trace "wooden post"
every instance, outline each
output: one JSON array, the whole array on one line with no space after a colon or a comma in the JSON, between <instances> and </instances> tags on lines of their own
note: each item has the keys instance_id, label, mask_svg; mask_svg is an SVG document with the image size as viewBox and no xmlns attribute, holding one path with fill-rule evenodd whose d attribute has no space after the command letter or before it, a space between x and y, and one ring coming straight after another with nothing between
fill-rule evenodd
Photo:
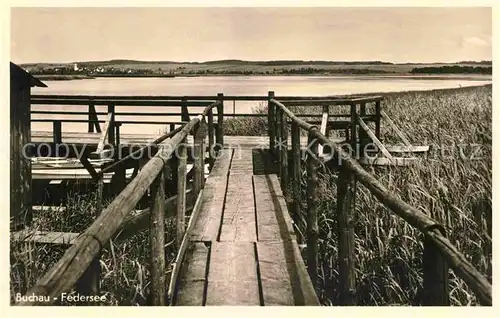
<instances>
[{"instance_id":1,"label":"wooden post","mask_svg":"<svg viewBox=\"0 0 500 318\"><path fill-rule=\"evenodd\" d=\"M223 93L218 93L217 97L218 97L219 104L217 106L217 125L216 142L218 146L218 150L219 149L223 148L224 143L223 138L224 133L223 132L223 128L224 108L224 104Z\"/></svg>"},{"instance_id":2,"label":"wooden post","mask_svg":"<svg viewBox=\"0 0 500 318\"><path fill-rule=\"evenodd\" d=\"M380 131L381 113L381 102L379 101L378 100L375 104L375 133L376 137L380 140Z\"/></svg>"},{"instance_id":3,"label":"wooden post","mask_svg":"<svg viewBox=\"0 0 500 318\"><path fill-rule=\"evenodd\" d=\"M357 123L357 119L356 104L352 103L350 106L351 118L351 131L350 135L351 139L351 143L352 151L350 155L357 160L358 158L359 160L358 154L357 147L358 149Z\"/></svg>"},{"instance_id":4,"label":"wooden post","mask_svg":"<svg viewBox=\"0 0 500 318\"><path fill-rule=\"evenodd\" d=\"M308 137L308 145L310 145L309 152L306 160L307 162L307 229L306 233L307 247L307 262L308 272L314 287L317 288L317 274L318 252L318 238L317 209L318 196L317 191L318 150L318 142L310 130Z\"/></svg>"},{"instance_id":5,"label":"wooden post","mask_svg":"<svg viewBox=\"0 0 500 318\"><path fill-rule=\"evenodd\" d=\"M120 137L120 128L122 124L121 122L115 122L115 126L116 136L115 134L116 145L117 149L115 151L116 153L121 154L120 143L121 142ZM121 157L120 155L119 158Z\"/></svg>"},{"instance_id":6,"label":"wooden post","mask_svg":"<svg viewBox=\"0 0 500 318\"><path fill-rule=\"evenodd\" d=\"M108 114L112 114L109 124L108 138L109 145L110 144L114 146L116 145L115 142L115 105L111 103L109 104L108 105Z\"/></svg>"},{"instance_id":7,"label":"wooden post","mask_svg":"<svg viewBox=\"0 0 500 318\"><path fill-rule=\"evenodd\" d=\"M448 272L448 264L440 252L440 251L430 239L426 235L424 239L423 264L423 290L422 305L427 306L449 306L449 295ZM446 235L443 230L441 234Z\"/></svg>"},{"instance_id":8,"label":"wooden post","mask_svg":"<svg viewBox=\"0 0 500 318\"><path fill-rule=\"evenodd\" d=\"M172 123L168 126L171 126L169 128L171 129L168 131L172 131L175 130L175 125L176 124Z\"/></svg>"},{"instance_id":9,"label":"wooden post","mask_svg":"<svg viewBox=\"0 0 500 318\"><path fill-rule=\"evenodd\" d=\"M278 161L278 170L277 168L278 175L281 179L282 173L282 154L281 150L282 142L282 131L281 127L282 123L281 124L282 116L282 112L280 108L276 107L275 119L275 123L276 141L275 148L273 149L274 153L277 157Z\"/></svg>"},{"instance_id":10,"label":"wooden post","mask_svg":"<svg viewBox=\"0 0 500 318\"><path fill-rule=\"evenodd\" d=\"M209 152L209 159L210 169L212 168L214 160L213 148L214 146L214 132L213 113L213 109L211 109L207 115L208 119L208 132L209 148L208 146Z\"/></svg>"},{"instance_id":11,"label":"wooden post","mask_svg":"<svg viewBox=\"0 0 500 318\"><path fill-rule=\"evenodd\" d=\"M177 230L176 235L176 243L178 248L180 247L185 231L185 224L186 202L186 176L187 154L185 143L186 139L179 145L178 152L178 180L177 211L177 215L176 226Z\"/></svg>"},{"instance_id":12,"label":"wooden post","mask_svg":"<svg viewBox=\"0 0 500 318\"><path fill-rule=\"evenodd\" d=\"M356 185L356 180L353 174L341 165L339 172L337 183L337 211L336 211L338 231L339 287L340 299L340 305L355 305L355 275L354 252L354 226L353 221L355 209Z\"/></svg>"},{"instance_id":13,"label":"wooden post","mask_svg":"<svg viewBox=\"0 0 500 318\"><path fill-rule=\"evenodd\" d=\"M53 139L54 145L61 144L62 142L62 132L61 121L57 120L54 120L53 123Z\"/></svg>"},{"instance_id":14,"label":"wooden post","mask_svg":"<svg viewBox=\"0 0 500 318\"><path fill-rule=\"evenodd\" d=\"M100 289L100 279L101 273L100 260L100 256L101 252L99 252L95 258L91 262L88 268L84 272L75 285L75 289L77 293L84 295L90 296L94 295L99 295ZM103 178L100 178L97 183L96 206L96 220L102 212L103 191L104 183ZM98 303L88 303L89 305ZM86 305L84 303L80 305Z\"/></svg>"},{"instance_id":15,"label":"wooden post","mask_svg":"<svg viewBox=\"0 0 500 318\"><path fill-rule=\"evenodd\" d=\"M172 155L169 161L171 174L171 181L172 185L175 185L175 188L173 190L173 195L179 194L178 193L178 179L179 158L181 149L179 148L178 147L177 155ZM187 139L184 139L183 143L185 143Z\"/></svg>"},{"instance_id":16,"label":"wooden post","mask_svg":"<svg viewBox=\"0 0 500 318\"><path fill-rule=\"evenodd\" d=\"M270 145L269 143L269 148L271 153L274 153L275 145L275 137L276 139L275 130L275 115L274 117L276 107L272 102L271 104L270 100L273 99L275 94L274 91L269 91L268 94L268 130Z\"/></svg>"},{"instance_id":17,"label":"wooden post","mask_svg":"<svg viewBox=\"0 0 500 318\"><path fill-rule=\"evenodd\" d=\"M95 114L95 109L93 100L92 99L89 101L88 110L88 131L89 133L93 133L94 131L94 121L93 123L94 118L93 114Z\"/></svg>"},{"instance_id":18,"label":"wooden post","mask_svg":"<svg viewBox=\"0 0 500 318\"><path fill-rule=\"evenodd\" d=\"M187 99L185 96L182 100L181 105L181 117L182 121L187 122L191 121L190 120L190 115L189 115Z\"/></svg>"},{"instance_id":19,"label":"wooden post","mask_svg":"<svg viewBox=\"0 0 500 318\"><path fill-rule=\"evenodd\" d=\"M194 160L194 175L193 190L195 195L197 195L203 187L204 185L204 134L202 123L196 125L194 132L194 154L193 152Z\"/></svg>"},{"instance_id":20,"label":"wooden post","mask_svg":"<svg viewBox=\"0 0 500 318\"><path fill-rule=\"evenodd\" d=\"M370 139L365 130L360 128L359 133L359 138L360 150L359 154L361 158L362 157L365 156L364 149L365 151L365 146L369 143ZM360 115L361 121L366 114L366 104L361 102L360 107Z\"/></svg>"},{"instance_id":21,"label":"wooden post","mask_svg":"<svg viewBox=\"0 0 500 318\"><path fill-rule=\"evenodd\" d=\"M152 200L150 210L151 210L150 219L150 237L151 259L150 269L151 273L151 285L152 304L155 306L161 306L165 305L166 297L166 273L165 248L165 191L164 186L165 182L164 177L164 170L163 168L151 186L151 192Z\"/></svg>"},{"instance_id":22,"label":"wooden post","mask_svg":"<svg viewBox=\"0 0 500 318\"><path fill-rule=\"evenodd\" d=\"M301 176L301 160L300 137L300 128L296 122L292 121L291 124L291 132L292 154L292 172L291 181L293 192L292 215L292 217L295 223L298 224L300 218L301 210L300 188L301 182L300 178Z\"/></svg>"},{"instance_id":23,"label":"wooden post","mask_svg":"<svg viewBox=\"0 0 500 318\"><path fill-rule=\"evenodd\" d=\"M281 113L281 136L282 140L281 147L282 159L281 164L282 168L281 169L282 173L280 177L282 191L286 198L288 195L288 142L287 144L288 138L288 134L287 115L283 110Z\"/></svg>"}]
</instances>

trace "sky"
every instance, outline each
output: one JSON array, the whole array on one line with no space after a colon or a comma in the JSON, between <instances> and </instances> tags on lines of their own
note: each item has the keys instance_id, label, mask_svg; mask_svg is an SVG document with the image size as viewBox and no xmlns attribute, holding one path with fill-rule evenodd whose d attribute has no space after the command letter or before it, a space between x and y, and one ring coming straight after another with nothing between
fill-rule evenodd
<instances>
[{"instance_id":1,"label":"sky","mask_svg":"<svg viewBox=\"0 0 500 318\"><path fill-rule=\"evenodd\" d=\"M445 8L441 7L417 8L335 8L331 7L315 8L262 8L254 7L232 8L139 8L135 7L125 8L39 8L19 7L11 9L11 61L16 63L53 62L72 62L117 59L129 59L153 61L204 61L226 59L259 60L330 60L334 61L377 60L399 63L410 62L452 62L466 60L492 60L492 8Z\"/></svg>"}]
</instances>

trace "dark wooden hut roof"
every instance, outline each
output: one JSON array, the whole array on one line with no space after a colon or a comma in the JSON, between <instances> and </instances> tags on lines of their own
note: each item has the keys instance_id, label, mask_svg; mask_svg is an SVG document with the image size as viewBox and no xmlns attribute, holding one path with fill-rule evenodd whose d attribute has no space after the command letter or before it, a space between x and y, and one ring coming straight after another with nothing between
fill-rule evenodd
<instances>
[{"instance_id":1,"label":"dark wooden hut roof","mask_svg":"<svg viewBox=\"0 0 500 318\"><path fill-rule=\"evenodd\" d=\"M38 79L33 76L14 63L10 62L10 74L11 82L14 80L21 84L23 86L38 87L47 87L47 85L42 82Z\"/></svg>"}]
</instances>

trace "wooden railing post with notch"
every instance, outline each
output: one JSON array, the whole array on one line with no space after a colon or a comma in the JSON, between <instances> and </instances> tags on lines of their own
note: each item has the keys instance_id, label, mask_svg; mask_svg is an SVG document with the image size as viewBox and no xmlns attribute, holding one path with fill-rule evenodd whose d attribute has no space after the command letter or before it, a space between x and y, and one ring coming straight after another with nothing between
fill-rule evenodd
<instances>
[{"instance_id":1,"label":"wooden railing post with notch","mask_svg":"<svg viewBox=\"0 0 500 318\"><path fill-rule=\"evenodd\" d=\"M427 235L425 235L424 240L423 263L423 290L422 305L427 306L450 306L449 297L448 270L449 268L447 263L437 247ZM441 229L441 235L446 236L444 229Z\"/></svg>"},{"instance_id":2,"label":"wooden railing post with notch","mask_svg":"<svg viewBox=\"0 0 500 318\"><path fill-rule=\"evenodd\" d=\"M213 153L214 149L214 130L213 113L213 109L210 109L210 110L207 115L208 119L208 137L209 143L208 147L209 153L209 163L211 169L212 167L214 162L215 154Z\"/></svg>"},{"instance_id":3,"label":"wooden railing post with notch","mask_svg":"<svg viewBox=\"0 0 500 318\"><path fill-rule=\"evenodd\" d=\"M204 148L204 130L203 123L201 122L195 126L194 133L194 151L193 155L194 161L194 175L193 190L195 195L197 195L203 187L204 179L204 153L205 155Z\"/></svg>"},{"instance_id":4,"label":"wooden railing post with notch","mask_svg":"<svg viewBox=\"0 0 500 318\"><path fill-rule=\"evenodd\" d=\"M293 191L292 196L293 200L292 205L292 217L295 223L298 224L300 217L300 208L301 202L300 198L301 174L301 160L300 137L300 129L297 123L292 120L291 125L292 160L292 171L291 182Z\"/></svg>"},{"instance_id":5,"label":"wooden railing post with notch","mask_svg":"<svg viewBox=\"0 0 500 318\"><path fill-rule=\"evenodd\" d=\"M275 132L275 115L274 117L276 107L271 101L274 97L274 91L269 91L268 94L268 124L269 144L269 148L271 153L274 153L275 143L275 137L276 139Z\"/></svg>"},{"instance_id":6,"label":"wooden railing post with notch","mask_svg":"<svg viewBox=\"0 0 500 318\"><path fill-rule=\"evenodd\" d=\"M218 146L217 149L222 149L224 144L223 135L224 135L223 130L224 109L224 102L223 93L218 93L217 97L219 102L217 105L217 125L216 142Z\"/></svg>"},{"instance_id":7,"label":"wooden railing post with notch","mask_svg":"<svg viewBox=\"0 0 500 318\"><path fill-rule=\"evenodd\" d=\"M313 132L318 129L316 127L312 127L308 134L308 145L309 149L306 161L307 163L307 229L306 233L307 249L307 264L308 272L314 287L317 288L317 275L318 253L318 234L317 211L318 194L317 191L317 173L319 161L318 154L318 142Z\"/></svg>"},{"instance_id":8,"label":"wooden railing post with notch","mask_svg":"<svg viewBox=\"0 0 500 318\"><path fill-rule=\"evenodd\" d=\"M62 143L62 132L61 121L57 120L54 120L53 123L53 139L54 145L57 145Z\"/></svg>"},{"instance_id":9,"label":"wooden railing post with notch","mask_svg":"<svg viewBox=\"0 0 500 318\"><path fill-rule=\"evenodd\" d=\"M281 163L282 167L281 169L282 173L280 177L282 191L286 198L288 195L288 134L287 115L283 110L281 113L281 132L282 142L281 147L282 159Z\"/></svg>"},{"instance_id":10,"label":"wooden railing post with notch","mask_svg":"<svg viewBox=\"0 0 500 318\"><path fill-rule=\"evenodd\" d=\"M275 119L276 133L276 142L274 150L278 160L278 165L277 169L278 175L281 179L282 173L282 153L281 149L282 145L282 131L281 127L282 123L282 117L283 119L282 113L283 113L280 107L276 107Z\"/></svg>"},{"instance_id":11,"label":"wooden railing post with notch","mask_svg":"<svg viewBox=\"0 0 500 318\"><path fill-rule=\"evenodd\" d=\"M177 151L178 163L177 182L178 188L177 203L176 238L176 242L178 249L181 245L182 241L185 231L185 224L186 202L186 180L187 158L186 139L184 139L178 147Z\"/></svg>"},{"instance_id":12,"label":"wooden railing post with notch","mask_svg":"<svg viewBox=\"0 0 500 318\"><path fill-rule=\"evenodd\" d=\"M165 248L165 190L164 169L162 169L150 187L152 200L150 210L150 237L151 259L150 265L151 277L151 292L152 304L155 306L161 306L165 305L166 297L166 273Z\"/></svg>"}]
</instances>

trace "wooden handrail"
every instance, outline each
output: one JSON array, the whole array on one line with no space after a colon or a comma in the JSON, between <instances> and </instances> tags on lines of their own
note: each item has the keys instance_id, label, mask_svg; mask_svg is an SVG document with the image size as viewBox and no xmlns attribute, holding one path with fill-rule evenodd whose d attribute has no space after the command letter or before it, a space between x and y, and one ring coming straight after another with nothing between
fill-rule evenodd
<instances>
[{"instance_id":1,"label":"wooden handrail","mask_svg":"<svg viewBox=\"0 0 500 318\"><path fill-rule=\"evenodd\" d=\"M318 128L300 119L283 104L275 99L270 99L274 106L289 117L294 124L305 130L323 146L328 145L334 153L342 168L347 170L358 181L362 184L383 204L397 215L424 234L434 245L459 277L463 279L476 296L481 304L486 305L492 305L492 286L488 281L457 249L446 237L443 226L423 212L416 208L408 204L389 191L384 185L368 172L355 160L346 152L342 148L339 144L335 143L320 132Z\"/></svg>"}]
</instances>

